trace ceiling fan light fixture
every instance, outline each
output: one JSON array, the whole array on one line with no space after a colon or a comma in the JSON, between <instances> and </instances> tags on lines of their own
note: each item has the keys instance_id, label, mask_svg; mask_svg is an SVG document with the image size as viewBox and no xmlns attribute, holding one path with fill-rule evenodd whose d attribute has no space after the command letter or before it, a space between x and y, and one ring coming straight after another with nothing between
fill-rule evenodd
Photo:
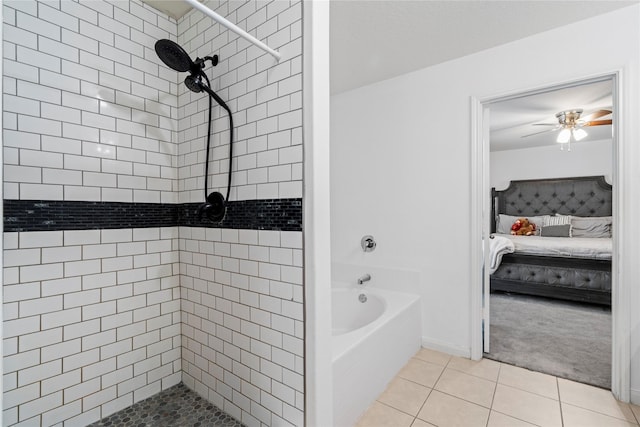
<instances>
[{"instance_id":1,"label":"ceiling fan light fixture","mask_svg":"<svg viewBox=\"0 0 640 427\"><path fill-rule=\"evenodd\" d=\"M559 133L556 140L557 143L568 143L571 137L571 130L567 128L563 128Z\"/></svg>"},{"instance_id":2,"label":"ceiling fan light fixture","mask_svg":"<svg viewBox=\"0 0 640 427\"><path fill-rule=\"evenodd\" d=\"M588 134L585 130L581 128L576 128L578 129L573 129L572 134L573 132L573 136L576 141L579 141L585 138Z\"/></svg>"}]
</instances>

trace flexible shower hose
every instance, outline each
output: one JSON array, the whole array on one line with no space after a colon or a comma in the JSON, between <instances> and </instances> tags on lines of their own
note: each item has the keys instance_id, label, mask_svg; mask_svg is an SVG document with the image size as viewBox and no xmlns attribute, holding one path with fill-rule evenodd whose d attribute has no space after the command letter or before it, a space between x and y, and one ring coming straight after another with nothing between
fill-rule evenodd
<instances>
[{"instance_id":1,"label":"flexible shower hose","mask_svg":"<svg viewBox=\"0 0 640 427\"><path fill-rule=\"evenodd\" d=\"M233 127L233 120L231 110L223 100L212 91L209 95L209 112L206 150L205 171L205 200L207 200L208 192L208 176L211 133L212 115L212 98L215 98L216 102L223 108L228 112L230 132L229 149L229 161L228 180L227 191L225 201L225 205L229 202L232 173L233 147L233 136L234 132ZM202 75L205 79L210 89L210 81L203 71Z\"/></svg>"}]
</instances>

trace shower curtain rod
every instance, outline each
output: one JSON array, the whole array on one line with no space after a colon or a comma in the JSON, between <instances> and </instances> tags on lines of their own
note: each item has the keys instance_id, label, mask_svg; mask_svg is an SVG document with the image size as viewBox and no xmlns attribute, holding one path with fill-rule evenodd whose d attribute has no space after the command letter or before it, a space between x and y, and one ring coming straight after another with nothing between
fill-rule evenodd
<instances>
[{"instance_id":1,"label":"shower curtain rod","mask_svg":"<svg viewBox=\"0 0 640 427\"><path fill-rule=\"evenodd\" d=\"M258 47L275 57L278 62L281 58L281 54L268 46L236 25L226 19L213 11L209 8L201 3L197 0L182 0L194 7L237 34Z\"/></svg>"}]
</instances>

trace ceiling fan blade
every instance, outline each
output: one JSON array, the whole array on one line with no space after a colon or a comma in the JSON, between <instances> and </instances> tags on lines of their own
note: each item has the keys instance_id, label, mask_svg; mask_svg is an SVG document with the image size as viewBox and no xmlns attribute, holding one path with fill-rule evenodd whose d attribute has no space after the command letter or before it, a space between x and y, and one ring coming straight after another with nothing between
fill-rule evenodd
<instances>
[{"instance_id":1,"label":"ceiling fan blade","mask_svg":"<svg viewBox=\"0 0 640 427\"><path fill-rule=\"evenodd\" d=\"M587 122L582 126L593 126L610 125L612 124L612 120L610 119L606 120L596 120Z\"/></svg>"},{"instance_id":2,"label":"ceiling fan blade","mask_svg":"<svg viewBox=\"0 0 640 427\"><path fill-rule=\"evenodd\" d=\"M524 138L540 134L545 133L551 132L557 130L555 127L554 129L550 129L534 133L526 135L521 136L521 138Z\"/></svg>"},{"instance_id":3,"label":"ceiling fan blade","mask_svg":"<svg viewBox=\"0 0 640 427\"><path fill-rule=\"evenodd\" d=\"M556 126L559 124L555 123L534 123L531 125L536 126Z\"/></svg>"},{"instance_id":4,"label":"ceiling fan blade","mask_svg":"<svg viewBox=\"0 0 640 427\"><path fill-rule=\"evenodd\" d=\"M588 121L602 117L610 114L613 112L610 110L606 110L602 109L604 110L599 110L592 113L591 113L585 117L582 117L583 120Z\"/></svg>"}]
</instances>

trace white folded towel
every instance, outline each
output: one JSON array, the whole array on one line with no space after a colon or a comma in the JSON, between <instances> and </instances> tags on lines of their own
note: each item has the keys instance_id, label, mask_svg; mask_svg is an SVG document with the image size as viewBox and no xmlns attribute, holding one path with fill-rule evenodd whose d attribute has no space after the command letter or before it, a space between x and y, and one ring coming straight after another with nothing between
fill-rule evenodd
<instances>
[{"instance_id":1,"label":"white folded towel","mask_svg":"<svg viewBox=\"0 0 640 427\"><path fill-rule=\"evenodd\" d=\"M495 235L491 235L493 236L489 239L490 273L491 275L497 270L500 265L503 255L509 253L513 253L515 249L513 242L507 238Z\"/></svg>"}]
</instances>

